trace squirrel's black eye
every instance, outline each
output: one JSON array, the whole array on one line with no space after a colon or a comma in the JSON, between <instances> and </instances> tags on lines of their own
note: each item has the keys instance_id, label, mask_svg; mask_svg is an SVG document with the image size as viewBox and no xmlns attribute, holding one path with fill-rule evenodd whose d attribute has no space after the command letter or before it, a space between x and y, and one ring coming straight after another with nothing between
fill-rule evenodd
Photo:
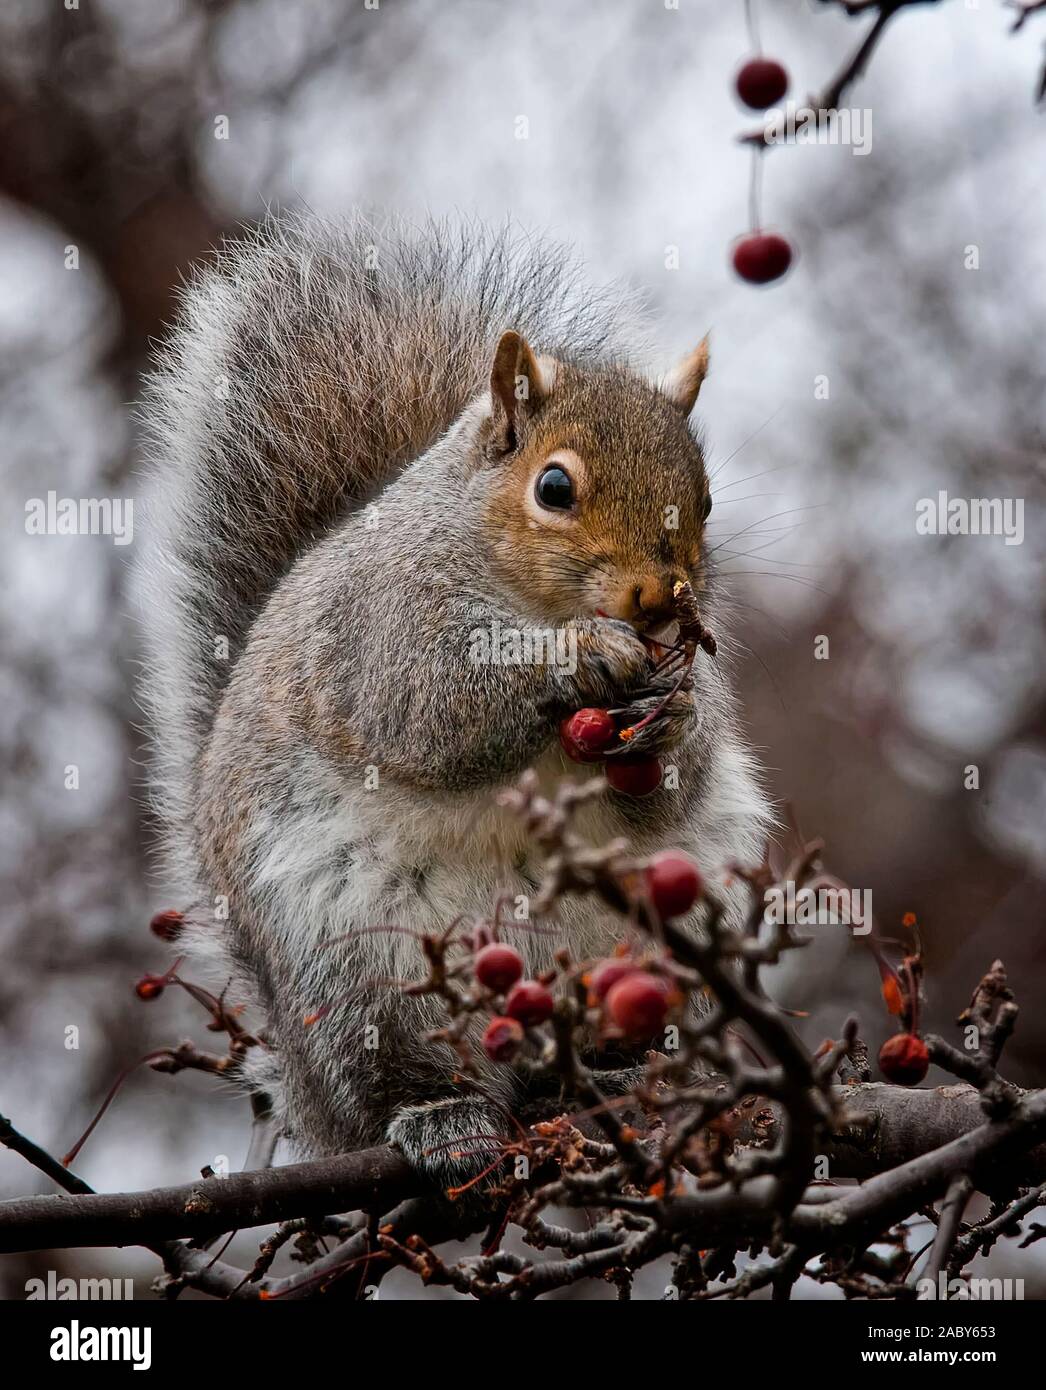
<instances>
[{"instance_id":1,"label":"squirrel's black eye","mask_svg":"<svg viewBox=\"0 0 1046 1390\"><path fill-rule=\"evenodd\" d=\"M574 490L572 480L565 470L558 466L551 466L543 471L538 478L535 487L535 494L538 501L544 506L551 509L569 509L574 503Z\"/></svg>"},{"instance_id":2,"label":"squirrel's black eye","mask_svg":"<svg viewBox=\"0 0 1046 1390\"><path fill-rule=\"evenodd\" d=\"M712 499L710 494L705 497L702 514L703 519L707 519L712 508Z\"/></svg>"}]
</instances>

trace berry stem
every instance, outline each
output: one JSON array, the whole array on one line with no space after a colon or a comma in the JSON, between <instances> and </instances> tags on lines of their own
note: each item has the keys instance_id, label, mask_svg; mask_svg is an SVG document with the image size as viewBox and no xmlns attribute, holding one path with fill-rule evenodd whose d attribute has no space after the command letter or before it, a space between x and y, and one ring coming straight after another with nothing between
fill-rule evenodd
<instances>
[{"instance_id":1,"label":"berry stem","mask_svg":"<svg viewBox=\"0 0 1046 1390\"><path fill-rule=\"evenodd\" d=\"M161 1048L146 1054L124 1068L116 1078L86 1129L61 1161L63 1167L68 1168L76 1159L84 1145L106 1113L121 1088L131 1073L141 1066L171 1056L171 1048Z\"/></svg>"},{"instance_id":2,"label":"berry stem","mask_svg":"<svg viewBox=\"0 0 1046 1390\"><path fill-rule=\"evenodd\" d=\"M641 730L650 724L662 714L672 697L679 691L689 674L693 658L687 661L674 684L654 709L635 725L621 731L619 737L624 741L630 741Z\"/></svg>"},{"instance_id":3,"label":"berry stem","mask_svg":"<svg viewBox=\"0 0 1046 1390\"><path fill-rule=\"evenodd\" d=\"M907 957L902 966L908 988L909 1032L917 1036L919 1031L919 985L910 961Z\"/></svg>"},{"instance_id":4,"label":"berry stem","mask_svg":"<svg viewBox=\"0 0 1046 1390\"><path fill-rule=\"evenodd\" d=\"M753 0L745 0L745 21L750 43L754 53L760 56L762 52L757 19Z\"/></svg>"},{"instance_id":5,"label":"berry stem","mask_svg":"<svg viewBox=\"0 0 1046 1390\"><path fill-rule=\"evenodd\" d=\"M750 172L749 191L749 215L750 229L752 233L759 233L761 224L761 203L762 171L763 167L762 158L765 146L760 145L752 147L752 160Z\"/></svg>"}]
</instances>

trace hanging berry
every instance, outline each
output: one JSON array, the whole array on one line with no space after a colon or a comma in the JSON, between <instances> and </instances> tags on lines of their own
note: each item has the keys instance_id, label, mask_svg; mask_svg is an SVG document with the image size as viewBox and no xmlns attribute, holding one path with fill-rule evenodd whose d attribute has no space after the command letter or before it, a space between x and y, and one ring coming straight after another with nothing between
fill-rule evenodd
<instances>
[{"instance_id":1,"label":"hanging berry","mask_svg":"<svg viewBox=\"0 0 1046 1390\"><path fill-rule=\"evenodd\" d=\"M733 266L738 275L745 281L755 284L767 284L779 279L787 272L792 262L793 252L788 240L775 233L753 232L736 241L733 252Z\"/></svg>"},{"instance_id":2,"label":"hanging berry","mask_svg":"<svg viewBox=\"0 0 1046 1390\"><path fill-rule=\"evenodd\" d=\"M787 71L779 62L759 56L746 60L738 72L735 82L737 93L744 104L754 110L764 110L779 103L787 92L789 83Z\"/></svg>"},{"instance_id":3,"label":"hanging berry","mask_svg":"<svg viewBox=\"0 0 1046 1390\"><path fill-rule=\"evenodd\" d=\"M763 232L761 214L761 180L766 143L765 136L745 139L752 149L749 194L749 232L734 243L731 262L737 275L748 284L768 285L784 276L792 264L793 250L787 240L778 234ZM736 91L743 103L753 110L765 110L781 101L788 89L789 81L787 71L778 61L764 57L761 52L754 3L748 0L745 9L750 41L755 54L742 64L735 78Z\"/></svg>"}]
</instances>

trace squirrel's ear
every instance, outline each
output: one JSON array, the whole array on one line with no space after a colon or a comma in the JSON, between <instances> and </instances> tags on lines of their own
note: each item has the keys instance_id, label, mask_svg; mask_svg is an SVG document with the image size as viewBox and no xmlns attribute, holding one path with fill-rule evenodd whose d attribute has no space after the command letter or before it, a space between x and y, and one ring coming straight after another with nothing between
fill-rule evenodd
<instances>
[{"instance_id":1,"label":"squirrel's ear","mask_svg":"<svg viewBox=\"0 0 1046 1390\"><path fill-rule=\"evenodd\" d=\"M696 348L678 362L658 383L659 390L685 415L690 415L709 367L709 337L707 333Z\"/></svg>"},{"instance_id":2,"label":"squirrel's ear","mask_svg":"<svg viewBox=\"0 0 1046 1390\"><path fill-rule=\"evenodd\" d=\"M507 451L515 447L520 420L538 407L547 395L547 386L540 366L528 344L517 332L509 330L503 334L494 353L490 382L493 424L498 446Z\"/></svg>"}]
</instances>

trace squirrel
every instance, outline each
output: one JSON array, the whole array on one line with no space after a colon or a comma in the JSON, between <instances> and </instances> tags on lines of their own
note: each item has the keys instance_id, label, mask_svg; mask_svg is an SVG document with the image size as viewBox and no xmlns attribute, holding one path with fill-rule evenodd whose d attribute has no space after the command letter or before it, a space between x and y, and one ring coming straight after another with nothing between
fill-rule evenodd
<instances>
[{"instance_id":1,"label":"squirrel","mask_svg":"<svg viewBox=\"0 0 1046 1390\"><path fill-rule=\"evenodd\" d=\"M476 1085L461 1088L451 1047L421 1040L442 1022L430 998L405 995L393 982L418 976L417 932L439 930L461 914L487 918L498 897L536 894L541 861L496 794L530 767L549 790L567 773L597 775L566 760L556 732L563 717L583 706L629 706L637 718L662 700L642 637L671 621L673 586L688 578L718 635L724 605L704 529L711 502L700 436L690 417L709 363L706 340L658 382L642 374L643 334L632 294L590 286L569 251L505 228L355 217L338 225L308 216L271 216L193 271L142 398L148 465L144 698L154 737L154 791L171 873L188 900L214 906L191 915L186 947L266 1017L265 1047L250 1050L246 1083L271 1097L280 1129L303 1154L326 1155L389 1141L440 1189L477 1167L454 1141L510 1131L518 1082L511 1069L478 1056ZM597 843L625 834L639 855L670 845L689 851L706 872L733 861L759 862L771 817L722 662L705 658L643 735L643 751L660 754L675 768L673 782L640 799L612 791L584 808L578 826ZM561 943L579 960L606 954L621 930L592 899L575 898L558 910L557 933L508 929L531 974L547 968ZM565 661L476 661L475 633L539 628L566 634ZM322 1005L334 1006L316 1027L304 1019Z\"/></svg>"}]
</instances>

